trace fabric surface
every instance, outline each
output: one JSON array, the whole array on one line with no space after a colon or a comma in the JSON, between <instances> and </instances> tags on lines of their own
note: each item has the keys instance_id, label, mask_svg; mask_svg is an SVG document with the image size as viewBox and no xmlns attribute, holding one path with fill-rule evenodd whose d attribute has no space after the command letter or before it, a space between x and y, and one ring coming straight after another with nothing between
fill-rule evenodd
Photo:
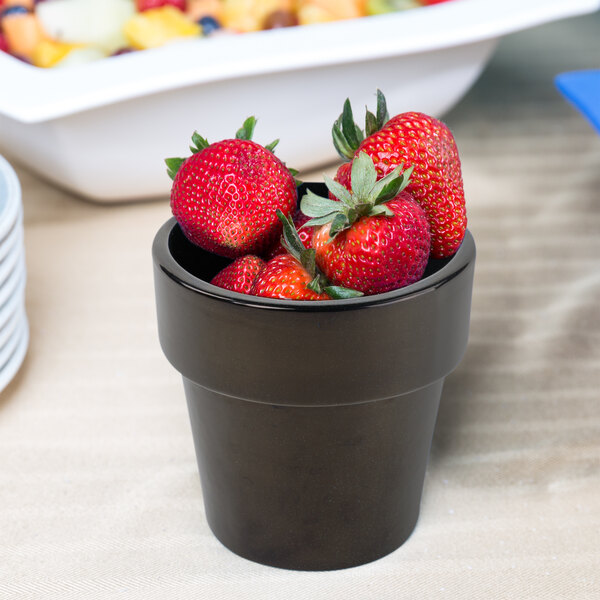
<instances>
[{"instance_id":1,"label":"fabric surface","mask_svg":"<svg viewBox=\"0 0 600 600\"><path fill-rule=\"evenodd\" d=\"M27 308L31 326L30 349L20 373L0 397L0 599L54 599L367 600L429 599L596 600L600 589L600 137L554 88L553 79L560 72L598 66L600 20L597 15L542 27L506 38L478 83L445 119L455 133L462 156L470 226L478 247L469 348L460 366L446 381L426 479L420 520L412 537L397 551L374 563L343 571L319 573L290 572L258 565L230 553L213 536L207 527L181 379L163 356L157 341L150 249L155 231L169 217L167 202L103 207L79 200L18 168L24 191L28 283Z\"/></svg>"}]
</instances>

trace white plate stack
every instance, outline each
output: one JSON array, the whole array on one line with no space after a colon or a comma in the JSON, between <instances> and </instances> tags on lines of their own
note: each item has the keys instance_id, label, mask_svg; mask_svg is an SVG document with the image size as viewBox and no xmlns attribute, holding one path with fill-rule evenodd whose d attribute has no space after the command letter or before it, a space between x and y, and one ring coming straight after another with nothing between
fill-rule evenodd
<instances>
[{"instance_id":1,"label":"white plate stack","mask_svg":"<svg viewBox=\"0 0 600 600\"><path fill-rule=\"evenodd\" d=\"M20 183L14 171L8 162L0 155L0 392L4 389L17 373L25 357L29 340L29 328L25 310L25 297L26 275L23 229L23 216Z\"/></svg>"}]
</instances>

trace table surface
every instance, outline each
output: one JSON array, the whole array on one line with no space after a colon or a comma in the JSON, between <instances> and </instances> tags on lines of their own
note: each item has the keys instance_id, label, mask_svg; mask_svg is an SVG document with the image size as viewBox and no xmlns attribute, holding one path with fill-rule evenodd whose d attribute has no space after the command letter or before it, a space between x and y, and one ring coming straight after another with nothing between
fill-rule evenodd
<instances>
[{"instance_id":1,"label":"table surface","mask_svg":"<svg viewBox=\"0 0 600 600\"><path fill-rule=\"evenodd\" d=\"M552 77L563 70L598 67L600 18L596 15L541 27L504 38L489 67L463 101L444 118L457 137L463 162L470 226L478 245L470 343L463 362L446 381L426 479L420 520L413 536L396 552L369 565L330 573L289 572L254 564L227 551L212 535L206 523L181 379L164 358L157 341L150 248L155 231L169 216L168 201L114 206L90 204L48 185L24 169L17 168L23 187L28 278L27 309L31 327L30 350L21 371L0 397L0 599L184 599L387 600L427 598L555 599L583 600L600 598L600 136L555 90Z\"/></svg>"}]
</instances>

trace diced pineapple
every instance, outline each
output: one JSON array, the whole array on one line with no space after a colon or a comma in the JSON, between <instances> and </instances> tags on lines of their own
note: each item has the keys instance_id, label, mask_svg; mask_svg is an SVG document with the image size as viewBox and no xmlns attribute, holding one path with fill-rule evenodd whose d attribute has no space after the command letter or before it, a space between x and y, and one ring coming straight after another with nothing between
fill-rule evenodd
<instances>
[{"instance_id":1,"label":"diced pineapple","mask_svg":"<svg viewBox=\"0 0 600 600\"><path fill-rule=\"evenodd\" d=\"M53 39L63 42L96 46L109 54L126 45L126 41L122 30L125 23L136 13L134 0L53 0L36 4L36 12L46 33Z\"/></svg>"},{"instance_id":2,"label":"diced pineapple","mask_svg":"<svg viewBox=\"0 0 600 600\"><path fill-rule=\"evenodd\" d=\"M276 11L281 10L289 11L294 9L294 2L291 0L224 0L223 5L223 26L239 32L248 32L261 30L267 16Z\"/></svg>"},{"instance_id":3,"label":"diced pineapple","mask_svg":"<svg viewBox=\"0 0 600 600\"><path fill-rule=\"evenodd\" d=\"M130 46L139 50L144 49L158 47L176 39L188 37L197 37L202 35L202 28L191 20L183 13L172 6L167 5L162 7L145 11L134 16L125 24L124 33Z\"/></svg>"},{"instance_id":4,"label":"diced pineapple","mask_svg":"<svg viewBox=\"0 0 600 600\"><path fill-rule=\"evenodd\" d=\"M299 0L297 9L298 13L298 18L301 25L357 18L365 15L365 11L364 0Z\"/></svg>"},{"instance_id":5,"label":"diced pineapple","mask_svg":"<svg viewBox=\"0 0 600 600\"><path fill-rule=\"evenodd\" d=\"M72 50L61 60L54 65L55 68L69 67L97 61L106 57L106 53L102 50L96 47L79 47Z\"/></svg>"},{"instance_id":6,"label":"diced pineapple","mask_svg":"<svg viewBox=\"0 0 600 600\"><path fill-rule=\"evenodd\" d=\"M54 66L68 55L73 50L78 47L77 45L46 39L42 39L36 46L31 56L32 64L38 67L49 68Z\"/></svg>"}]
</instances>

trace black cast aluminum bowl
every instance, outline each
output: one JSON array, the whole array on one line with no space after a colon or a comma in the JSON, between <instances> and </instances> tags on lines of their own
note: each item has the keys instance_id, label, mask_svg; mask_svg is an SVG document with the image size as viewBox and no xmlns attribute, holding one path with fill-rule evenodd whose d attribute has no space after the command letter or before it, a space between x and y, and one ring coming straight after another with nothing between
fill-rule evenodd
<instances>
[{"instance_id":1,"label":"black cast aluminum bowl","mask_svg":"<svg viewBox=\"0 0 600 600\"><path fill-rule=\"evenodd\" d=\"M261 298L227 291L207 283L229 261L206 252L190 243L172 218L156 234L153 250L159 340L166 356L183 377L201 479L207 519L218 540L237 554L261 563L293 569L322 570L348 567L372 561L398 548L411 534L417 522L424 477L444 378L458 365L467 346L476 244L468 230L458 253L446 260L431 260L423 280L404 288L375 296L329 301L290 301ZM315 193L324 193L322 184L307 184Z\"/></svg>"}]
</instances>

